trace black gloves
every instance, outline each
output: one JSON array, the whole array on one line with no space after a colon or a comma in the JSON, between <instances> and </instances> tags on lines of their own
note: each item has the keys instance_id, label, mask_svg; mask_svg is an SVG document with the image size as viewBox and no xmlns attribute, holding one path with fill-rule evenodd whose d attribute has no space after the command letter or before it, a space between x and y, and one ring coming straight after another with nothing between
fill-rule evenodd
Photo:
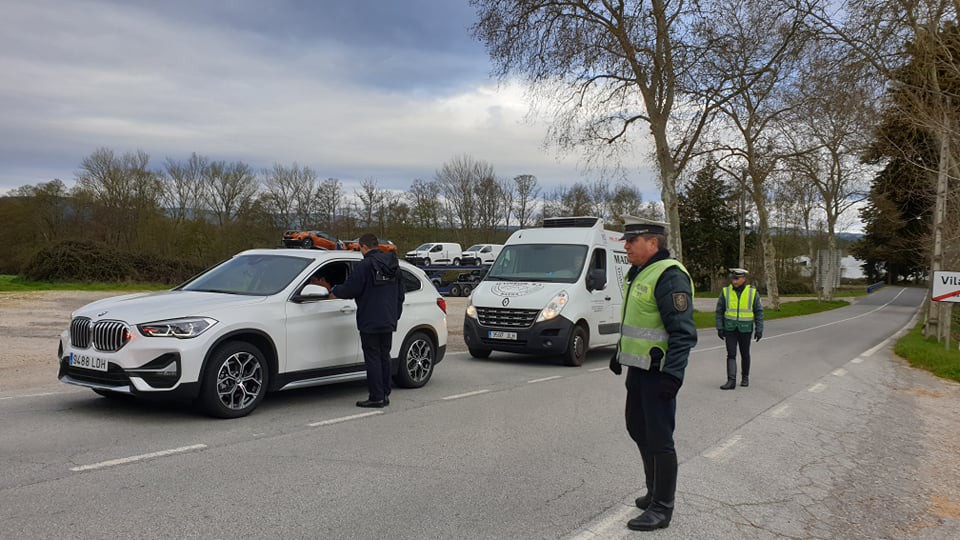
<instances>
[{"instance_id":1,"label":"black gloves","mask_svg":"<svg viewBox=\"0 0 960 540\"><path fill-rule=\"evenodd\" d=\"M669 400L675 398L683 382L678 378L667 373L661 373L659 381L659 394L662 399Z\"/></svg>"},{"instance_id":2,"label":"black gloves","mask_svg":"<svg viewBox=\"0 0 960 540\"><path fill-rule=\"evenodd\" d=\"M755 341L758 342L762 337L762 332L756 332L755 335Z\"/></svg>"},{"instance_id":3,"label":"black gloves","mask_svg":"<svg viewBox=\"0 0 960 540\"><path fill-rule=\"evenodd\" d=\"M725 339L725 333L723 329L717 329L717 334L720 339Z\"/></svg>"},{"instance_id":4,"label":"black gloves","mask_svg":"<svg viewBox=\"0 0 960 540\"><path fill-rule=\"evenodd\" d=\"M618 360L618 351L615 351L611 358L609 362L609 368L614 374L619 375L622 373L622 367Z\"/></svg>"}]
</instances>

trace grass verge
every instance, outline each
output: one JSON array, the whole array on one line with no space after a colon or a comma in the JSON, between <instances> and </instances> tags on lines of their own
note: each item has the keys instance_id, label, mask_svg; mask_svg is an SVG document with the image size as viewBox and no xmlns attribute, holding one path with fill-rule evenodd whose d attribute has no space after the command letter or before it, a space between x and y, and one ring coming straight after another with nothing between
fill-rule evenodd
<instances>
[{"instance_id":1,"label":"grass verge","mask_svg":"<svg viewBox=\"0 0 960 540\"><path fill-rule=\"evenodd\" d=\"M944 343L937 343L936 338L923 338L923 322L921 322L903 337L898 340L894 347L894 351L897 355L906 359L912 366L927 370L939 377L945 378L960 382L960 352L955 341L950 349L946 349Z\"/></svg>"},{"instance_id":2,"label":"grass verge","mask_svg":"<svg viewBox=\"0 0 960 540\"><path fill-rule=\"evenodd\" d=\"M803 300L794 302L782 302L779 310L764 309L764 321L789 317L807 315L839 308L849 305L849 302L842 300L819 302L816 300ZM715 314L713 311L709 312L702 312L694 311L694 318L697 328L706 328L715 327Z\"/></svg>"},{"instance_id":3,"label":"grass verge","mask_svg":"<svg viewBox=\"0 0 960 540\"><path fill-rule=\"evenodd\" d=\"M80 282L62 282L30 281L14 275L0 275L0 292L22 292L56 290L87 291L112 291L131 292L153 290L163 290L171 288L170 285L155 283L131 283L97 282L88 283Z\"/></svg>"}]
</instances>

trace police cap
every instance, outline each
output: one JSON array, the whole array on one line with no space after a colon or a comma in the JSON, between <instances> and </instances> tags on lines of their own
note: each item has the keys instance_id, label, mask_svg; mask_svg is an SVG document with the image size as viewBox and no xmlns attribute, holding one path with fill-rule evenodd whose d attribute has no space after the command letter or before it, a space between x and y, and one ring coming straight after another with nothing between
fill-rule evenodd
<instances>
[{"instance_id":1,"label":"police cap","mask_svg":"<svg viewBox=\"0 0 960 540\"><path fill-rule=\"evenodd\" d=\"M637 236L644 235L666 235L669 223L631 216L623 216L625 228L624 233L620 240L627 241Z\"/></svg>"},{"instance_id":2,"label":"police cap","mask_svg":"<svg viewBox=\"0 0 960 540\"><path fill-rule=\"evenodd\" d=\"M750 273L746 269L740 268L729 268L729 278L736 278L745 277Z\"/></svg>"}]
</instances>

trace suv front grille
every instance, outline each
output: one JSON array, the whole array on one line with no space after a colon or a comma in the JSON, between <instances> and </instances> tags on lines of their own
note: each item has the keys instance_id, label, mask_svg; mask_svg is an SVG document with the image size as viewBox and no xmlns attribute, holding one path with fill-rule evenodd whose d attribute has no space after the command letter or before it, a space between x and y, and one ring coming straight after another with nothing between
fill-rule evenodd
<instances>
[{"instance_id":1,"label":"suv front grille","mask_svg":"<svg viewBox=\"0 0 960 540\"><path fill-rule=\"evenodd\" d=\"M532 309L485 308L481 307L477 307L478 318L481 325L491 327L499 327L524 328L532 326L540 310Z\"/></svg>"},{"instance_id":2,"label":"suv front grille","mask_svg":"<svg viewBox=\"0 0 960 540\"><path fill-rule=\"evenodd\" d=\"M70 338L72 346L79 348L88 348L92 345L97 351L116 351L123 347L130 339L130 335L128 327L123 322L106 320L93 323L86 317L77 317L71 322L70 331Z\"/></svg>"}]
</instances>

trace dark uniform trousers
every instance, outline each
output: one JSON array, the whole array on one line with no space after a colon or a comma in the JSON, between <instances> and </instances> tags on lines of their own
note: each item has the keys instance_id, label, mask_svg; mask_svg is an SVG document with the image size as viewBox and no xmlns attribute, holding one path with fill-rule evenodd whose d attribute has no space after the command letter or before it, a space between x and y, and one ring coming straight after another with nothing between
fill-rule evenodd
<instances>
[{"instance_id":1,"label":"dark uniform trousers","mask_svg":"<svg viewBox=\"0 0 960 540\"><path fill-rule=\"evenodd\" d=\"M390 352L392 345L392 332L382 333L365 333L361 332L360 337L367 377L369 399L375 401L382 401L389 396L391 389L391 371Z\"/></svg>"},{"instance_id":2,"label":"dark uniform trousers","mask_svg":"<svg viewBox=\"0 0 960 540\"><path fill-rule=\"evenodd\" d=\"M724 332L727 355L727 373L728 381L736 381L737 365L736 361L738 346L740 352L742 368L742 377L749 377L751 364L750 351L752 332L740 332L735 330Z\"/></svg>"},{"instance_id":3,"label":"dark uniform trousers","mask_svg":"<svg viewBox=\"0 0 960 540\"><path fill-rule=\"evenodd\" d=\"M653 361L650 371L629 366L626 381L627 395L625 415L628 433L637 445L642 458L645 474L646 487L649 493L655 493L655 462L660 461L662 470L672 469L673 489L676 481L676 453L673 436L675 426L676 398L665 399L660 396L659 380L662 376L659 367L659 361ZM670 493L670 507L672 510L672 488L668 485L662 490Z\"/></svg>"}]
</instances>

